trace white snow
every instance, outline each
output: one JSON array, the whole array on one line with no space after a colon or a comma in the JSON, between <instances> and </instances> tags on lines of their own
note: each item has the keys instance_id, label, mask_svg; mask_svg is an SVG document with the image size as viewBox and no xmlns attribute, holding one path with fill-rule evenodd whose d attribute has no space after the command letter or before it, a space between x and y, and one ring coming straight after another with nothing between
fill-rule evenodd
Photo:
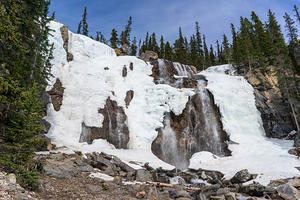
<instances>
[{"instance_id":1,"label":"white snow","mask_svg":"<svg viewBox=\"0 0 300 200\"><path fill-rule=\"evenodd\" d=\"M66 59L66 53L63 47L63 41L61 36L60 29L63 25L56 22L51 22L50 27L55 31L50 38L50 42L53 42L55 47L52 71L54 77L49 81L50 85L46 90L50 90L55 82L56 78L59 78L65 88L62 105L58 113L50 103L48 107L48 114L46 118L52 125L50 131L47 136L51 138L53 143L59 146L65 146L73 150L79 150L84 153L96 151L97 152L104 152L115 155L128 162L132 160L139 162L150 162L150 166L163 166L166 168L174 168L165 163L152 154L151 149L151 145L153 141L157 136L156 129L163 126L162 122L164 113L172 111L176 114L180 114L185 107L187 101L189 96L195 94L189 89L177 89L165 84L155 85L151 76L153 66L133 56L125 56L117 57L113 49L106 45L93 40L87 37L69 32L69 52L73 54L74 60L68 63ZM122 106L127 116L127 122L130 134L129 150L117 150L105 140L97 139L90 146L86 143L79 143L82 121L88 126L101 127L104 117L98 113L99 108L104 108L105 102L108 97L117 102L118 106ZM134 96L128 108L126 108L124 99L128 90L134 90ZM128 73L126 77L122 77L122 69L126 65ZM133 65L133 70L128 69L131 62ZM105 70L106 66L110 69Z\"/></svg>"},{"instance_id":2,"label":"white snow","mask_svg":"<svg viewBox=\"0 0 300 200\"><path fill-rule=\"evenodd\" d=\"M114 177L110 176L109 175L98 172L94 172L96 173L92 173L88 176L90 177L93 178L98 178L105 181L113 181L114 179Z\"/></svg>"},{"instance_id":3,"label":"white snow","mask_svg":"<svg viewBox=\"0 0 300 200\"><path fill-rule=\"evenodd\" d=\"M48 114L46 118L52 125L47 136L51 138L53 143L60 147L57 151L71 152L75 151L90 152L103 152L117 156L125 162L135 161L137 163L148 163L153 167L162 167L170 170L174 167L157 158L151 151L151 144L157 136L156 129L162 127L164 113L172 111L178 115L184 109L189 97L195 93L190 89L179 89L163 84L154 85L152 76L152 66L135 57L127 56L117 57L113 49L106 45L95 41L87 37L69 32L69 52L73 54L74 60L70 62L67 61L60 30L63 25L56 22L51 22L50 26L54 31L49 41L54 43L54 57L52 71L53 75L46 90L51 89L57 77L65 88L63 102L60 111L55 111L51 103L48 107ZM229 145L232 155L231 157L218 157L208 152L202 152L194 154L191 160L190 167L195 169L202 168L221 171L226 174L226 178L231 178L236 172L242 169L247 169L252 173L260 174L256 180L264 184L273 179L299 176L299 171L293 167L300 166L300 161L287 153L293 142L266 138L262 125L260 114L256 108L253 89L242 76L233 76L233 68L229 65L211 67L202 73L208 81L208 89L214 94L214 98L220 110L225 131L230 134L231 140L237 143ZM127 124L129 128L130 136L129 149L117 149L105 140L97 138L90 146L86 143L79 143L82 122L89 126L102 127L103 116L97 112L100 108L104 108L105 102L108 97L117 102L118 106L122 106L127 117ZM128 90L134 90L134 97L127 109L124 100ZM183 75L188 77L188 72L178 64L174 65ZM128 72L127 77L122 77L122 70L125 64ZM129 64L133 63L133 70L129 69ZM132 164L136 169L140 166ZM110 69L105 70L106 66Z\"/></svg>"},{"instance_id":4,"label":"white snow","mask_svg":"<svg viewBox=\"0 0 300 200\"><path fill-rule=\"evenodd\" d=\"M300 175L300 173L295 167L300 166L299 159L292 155L288 154L288 149L292 148L292 141L273 139L266 139L260 114L255 105L255 100L254 91L251 85L241 76L233 76L234 68L230 65L224 65L211 67L200 73L205 76L208 81L207 88L213 93L216 104L219 106L225 131L230 135L230 139L239 144L230 144L229 147L232 152L232 156L228 157L218 157L208 152L202 152L194 154L190 161L190 168L203 168L213 170L217 170L225 173L226 178L230 178L238 171L244 169L248 169L250 173L254 173L259 174L257 181L263 184L268 184L270 180L282 178L286 178Z\"/></svg>"}]
</instances>

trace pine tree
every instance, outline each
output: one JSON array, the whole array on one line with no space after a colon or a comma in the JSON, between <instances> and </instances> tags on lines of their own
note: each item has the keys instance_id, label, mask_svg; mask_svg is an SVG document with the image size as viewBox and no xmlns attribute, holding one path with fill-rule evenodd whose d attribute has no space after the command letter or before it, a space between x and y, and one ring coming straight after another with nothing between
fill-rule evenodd
<instances>
[{"instance_id":1,"label":"pine tree","mask_svg":"<svg viewBox=\"0 0 300 200\"><path fill-rule=\"evenodd\" d=\"M251 37L252 25L250 21L246 18L245 19L241 17L240 20L241 25L240 26L240 36L238 42L239 40L240 48L241 61L248 65L248 70L252 71L252 65L254 62L255 61L253 43L252 45Z\"/></svg>"},{"instance_id":2,"label":"pine tree","mask_svg":"<svg viewBox=\"0 0 300 200\"><path fill-rule=\"evenodd\" d=\"M266 64L266 59L271 55L270 48L271 50L270 39L265 31L265 30L262 23L258 17L255 13L256 12L252 12L251 17L253 22L254 22L253 26L254 30L253 38L254 42L254 46L255 52L259 62L260 66L265 66Z\"/></svg>"},{"instance_id":3,"label":"pine tree","mask_svg":"<svg viewBox=\"0 0 300 200\"><path fill-rule=\"evenodd\" d=\"M129 46L130 44L130 38L131 28L132 22L132 18L130 15L127 25L126 24L125 29L126 30L122 31L120 40L121 44L121 45L125 45L125 44Z\"/></svg>"},{"instance_id":4,"label":"pine tree","mask_svg":"<svg viewBox=\"0 0 300 200\"><path fill-rule=\"evenodd\" d=\"M136 56L137 52L137 47L136 43L137 43L136 37L134 37L134 38L131 45L130 55L135 56Z\"/></svg>"},{"instance_id":5,"label":"pine tree","mask_svg":"<svg viewBox=\"0 0 300 200\"><path fill-rule=\"evenodd\" d=\"M89 33L88 29L87 16L87 7L85 7L84 10L84 12L82 20L82 34L86 36L88 36L88 31Z\"/></svg>"},{"instance_id":6,"label":"pine tree","mask_svg":"<svg viewBox=\"0 0 300 200\"><path fill-rule=\"evenodd\" d=\"M169 42L166 42L165 49L165 59L172 61L173 59L173 53L174 55L173 50Z\"/></svg>"},{"instance_id":7,"label":"pine tree","mask_svg":"<svg viewBox=\"0 0 300 200\"><path fill-rule=\"evenodd\" d=\"M43 117L42 107L40 104L40 93L45 90L50 73L53 46L49 42L48 37L50 30L48 12L49 2L44 0L18 1L9 1L3 0L0 4L0 71L6 72L4 75L0 73L0 104L2 109L0 115L0 138L1 142L0 155L0 163L1 169L9 173L15 173L17 176L17 180L24 188L32 190L38 188L38 174L32 165L32 160L35 152L41 143L37 138L41 127L37 124Z\"/></svg>"},{"instance_id":8,"label":"pine tree","mask_svg":"<svg viewBox=\"0 0 300 200\"><path fill-rule=\"evenodd\" d=\"M211 64L212 65L214 66L216 64L215 55L213 48L212 44L211 46L210 44L210 52L209 53L210 57L209 55Z\"/></svg>"},{"instance_id":9,"label":"pine tree","mask_svg":"<svg viewBox=\"0 0 300 200\"><path fill-rule=\"evenodd\" d=\"M160 43L159 58L163 58L161 59L165 58L165 45L163 36L161 36Z\"/></svg>"},{"instance_id":10,"label":"pine tree","mask_svg":"<svg viewBox=\"0 0 300 200\"><path fill-rule=\"evenodd\" d=\"M185 63L186 59L186 54L184 38L183 37L181 27L179 27L179 37L174 43L174 50L175 56L174 54L175 58L174 56L175 61L182 63Z\"/></svg>"},{"instance_id":11,"label":"pine tree","mask_svg":"<svg viewBox=\"0 0 300 200\"><path fill-rule=\"evenodd\" d=\"M294 24L295 24L295 21L286 13L285 12L284 18L286 23L285 27L288 33L289 43L288 50L289 48L289 55L292 61L293 66L294 68L294 72L299 73L300 73L300 62L299 64L300 58L300 53L299 44L297 39L298 37L297 30Z\"/></svg>"},{"instance_id":12,"label":"pine tree","mask_svg":"<svg viewBox=\"0 0 300 200\"><path fill-rule=\"evenodd\" d=\"M217 54L217 63L219 64L223 64L222 61L222 57L221 52L220 45L218 40L216 40Z\"/></svg>"},{"instance_id":13,"label":"pine tree","mask_svg":"<svg viewBox=\"0 0 300 200\"><path fill-rule=\"evenodd\" d=\"M240 52L238 40L237 35L235 28L233 24L231 24L232 41L232 58L235 64L239 65L240 63Z\"/></svg>"},{"instance_id":14,"label":"pine tree","mask_svg":"<svg viewBox=\"0 0 300 200\"><path fill-rule=\"evenodd\" d=\"M300 16L298 7L295 5L294 6L295 16L299 24L300 24Z\"/></svg>"},{"instance_id":15,"label":"pine tree","mask_svg":"<svg viewBox=\"0 0 300 200\"><path fill-rule=\"evenodd\" d=\"M110 46L114 49L116 49L118 46L119 40L118 39L118 35L116 29L112 29L110 41Z\"/></svg>"},{"instance_id":16,"label":"pine tree","mask_svg":"<svg viewBox=\"0 0 300 200\"><path fill-rule=\"evenodd\" d=\"M227 63L230 63L231 59L230 49L228 40L225 34L223 36L223 40L222 44L224 52L222 53L224 53L224 57L225 57Z\"/></svg>"},{"instance_id":17,"label":"pine tree","mask_svg":"<svg viewBox=\"0 0 300 200\"><path fill-rule=\"evenodd\" d=\"M78 25L77 32L77 34L81 34L82 22L81 20Z\"/></svg>"},{"instance_id":18,"label":"pine tree","mask_svg":"<svg viewBox=\"0 0 300 200\"><path fill-rule=\"evenodd\" d=\"M198 66L198 50L197 43L195 35L192 35L190 38L190 53L191 63L194 67L195 65L198 70L200 66Z\"/></svg>"},{"instance_id":19,"label":"pine tree","mask_svg":"<svg viewBox=\"0 0 300 200\"><path fill-rule=\"evenodd\" d=\"M211 66L211 64L209 54L208 47L207 47L205 35L203 35L203 39L204 51L204 60L205 62L203 67L205 66L206 69L208 67Z\"/></svg>"}]
</instances>

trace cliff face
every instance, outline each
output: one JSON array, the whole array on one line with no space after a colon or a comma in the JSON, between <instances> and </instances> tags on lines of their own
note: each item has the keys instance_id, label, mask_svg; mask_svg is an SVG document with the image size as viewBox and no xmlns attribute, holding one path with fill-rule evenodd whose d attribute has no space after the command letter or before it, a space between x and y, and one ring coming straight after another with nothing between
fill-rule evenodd
<instances>
[{"instance_id":1,"label":"cliff face","mask_svg":"<svg viewBox=\"0 0 300 200\"><path fill-rule=\"evenodd\" d=\"M267 137L278 138L286 138L292 131L296 129L293 118L291 114L292 112L289 103L284 99L280 90L278 87L278 78L275 71L274 67L268 66L265 74L261 73L258 69L252 72L249 72L244 76L253 87L256 99L256 105L258 109L261 113L263 124Z\"/></svg>"}]
</instances>

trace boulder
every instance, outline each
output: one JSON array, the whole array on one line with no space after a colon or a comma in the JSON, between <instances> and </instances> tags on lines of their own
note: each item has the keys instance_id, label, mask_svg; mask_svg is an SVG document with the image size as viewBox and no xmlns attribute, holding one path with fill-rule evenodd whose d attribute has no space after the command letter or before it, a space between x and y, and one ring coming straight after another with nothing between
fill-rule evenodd
<instances>
[{"instance_id":1,"label":"boulder","mask_svg":"<svg viewBox=\"0 0 300 200\"><path fill-rule=\"evenodd\" d=\"M157 53L152 51L147 50L141 54L140 59L141 59L147 62L151 61L156 60L158 59L158 55Z\"/></svg>"},{"instance_id":2,"label":"boulder","mask_svg":"<svg viewBox=\"0 0 300 200\"><path fill-rule=\"evenodd\" d=\"M294 187L288 184L283 184L285 185L282 185L276 188L276 189L280 196L286 200L299 199L300 199L300 191L299 191Z\"/></svg>"},{"instance_id":3,"label":"boulder","mask_svg":"<svg viewBox=\"0 0 300 200\"><path fill-rule=\"evenodd\" d=\"M136 181L141 182L153 181L152 176L150 172L144 169L138 169L136 172Z\"/></svg>"},{"instance_id":4,"label":"boulder","mask_svg":"<svg viewBox=\"0 0 300 200\"><path fill-rule=\"evenodd\" d=\"M63 46L66 52L67 56L67 60L68 62L73 61L73 54L70 53L68 47L69 37L68 30L68 26L62 26L60 29L62 38L64 43L63 42Z\"/></svg>"},{"instance_id":5,"label":"boulder","mask_svg":"<svg viewBox=\"0 0 300 200\"><path fill-rule=\"evenodd\" d=\"M55 83L50 91L48 91L49 96L50 94L51 99L51 103L52 103L55 110L55 111L59 111L62 104L64 91L65 88L63 87L61 82L59 78L57 78Z\"/></svg>"},{"instance_id":6,"label":"boulder","mask_svg":"<svg viewBox=\"0 0 300 200\"><path fill-rule=\"evenodd\" d=\"M134 91L132 90L130 90L126 92L126 96L124 100L126 105L126 108L129 108L127 107L131 104L130 103L132 100L134 96Z\"/></svg>"},{"instance_id":7,"label":"boulder","mask_svg":"<svg viewBox=\"0 0 300 200\"><path fill-rule=\"evenodd\" d=\"M256 175L252 174L251 175L247 169L243 169L245 170L242 170L236 173L232 179L231 180L231 181L233 184L238 183L244 183L256 178L258 176Z\"/></svg>"},{"instance_id":8,"label":"boulder","mask_svg":"<svg viewBox=\"0 0 300 200\"><path fill-rule=\"evenodd\" d=\"M53 177L58 178L69 178L73 177L77 175L81 172L94 172L94 170L91 166L84 162L82 157L76 154L67 155L67 154L58 153L58 154L41 155L37 155L34 159L34 162L38 169L40 169L44 175Z\"/></svg>"}]
</instances>

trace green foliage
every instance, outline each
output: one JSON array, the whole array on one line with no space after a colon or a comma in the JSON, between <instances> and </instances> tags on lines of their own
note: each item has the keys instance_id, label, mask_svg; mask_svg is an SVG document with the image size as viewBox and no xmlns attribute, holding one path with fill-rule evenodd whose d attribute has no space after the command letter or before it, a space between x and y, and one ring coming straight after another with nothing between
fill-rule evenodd
<instances>
[{"instance_id":1,"label":"green foliage","mask_svg":"<svg viewBox=\"0 0 300 200\"><path fill-rule=\"evenodd\" d=\"M118 47L119 40L118 39L118 35L116 29L112 29L110 41L110 46L115 49L116 48Z\"/></svg>"},{"instance_id":2,"label":"green foliage","mask_svg":"<svg viewBox=\"0 0 300 200\"><path fill-rule=\"evenodd\" d=\"M38 173L31 165L34 153L42 143L37 137L42 128L38 123L43 116L42 106L40 104L40 92L44 90L50 73L53 45L49 44L48 36L50 31L48 24L51 19L47 17L48 13L49 1L33 0L16 1L2 0L0 3L0 100L0 168L7 172L16 174L18 182L27 189L33 190L38 187Z\"/></svg>"},{"instance_id":3,"label":"green foliage","mask_svg":"<svg viewBox=\"0 0 300 200\"><path fill-rule=\"evenodd\" d=\"M88 31L89 33L88 29L87 16L87 6L86 8L85 6L84 11L82 18L82 34L86 36L88 36Z\"/></svg>"}]
</instances>

